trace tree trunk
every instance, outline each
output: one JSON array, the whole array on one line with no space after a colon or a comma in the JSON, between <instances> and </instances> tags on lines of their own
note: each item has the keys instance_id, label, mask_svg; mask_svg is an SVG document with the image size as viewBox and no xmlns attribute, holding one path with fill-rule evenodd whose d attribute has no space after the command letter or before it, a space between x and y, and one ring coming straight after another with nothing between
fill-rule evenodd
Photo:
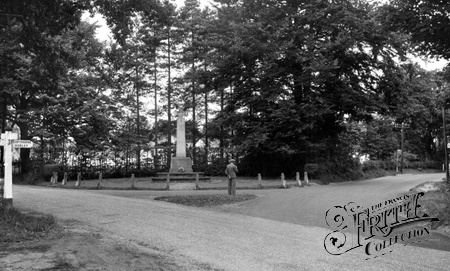
<instances>
[{"instance_id":1,"label":"tree trunk","mask_svg":"<svg viewBox=\"0 0 450 271\"><path fill-rule=\"evenodd\" d=\"M7 94L3 93L2 108L2 118L1 123L2 127L1 129L1 133L5 133L6 124L7 112L7 108L6 95ZM0 160L1 165L3 165L4 149L5 148L1 147Z\"/></svg>"},{"instance_id":2,"label":"tree trunk","mask_svg":"<svg viewBox=\"0 0 450 271\"><path fill-rule=\"evenodd\" d=\"M167 163L167 167L169 167L171 163L172 148L170 147L172 146L171 137L172 132L171 129L171 50L170 37L171 39L170 33L170 29L169 27L168 36L168 129L167 133L168 137L168 150Z\"/></svg>"},{"instance_id":3,"label":"tree trunk","mask_svg":"<svg viewBox=\"0 0 450 271\"><path fill-rule=\"evenodd\" d=\"M220 150L220 157L222 161L224 158L224 146L225 148L224 139L224 127L221 123L220 128L220 146L219 144ZM223 87L220 94L220 113L223 114L224 108L224 93L225 89Z\"/></svg>"},{"instance_id":4,"label":"tree trunk","mask_svg":"<svg viewBox=\"0 0 450 271\"><path fill-rule=\"evenodd\" d=\"M140 112L139 95L140 97L139 90L139 74L138 76L139 68L136 62L136 75L135 86L136 90L137 112L137 141L138 139L136 152L137 160L137 169L140 170L141 166L141 160L140 153L141 149L140 144Z\"/></svg>"},{"instance_id":5,"label":"tree trunk","mask_svg":"<svg viewBox=\"0 0 450 271\"><path fill-rule=\"evenodd\" d=\"M21 148L20 151L21 168L21 172L25 174L29 172L30 170L30 152L31 148ZM17 125L19 126L22 140L31 140L31 138L29 135L29 126L28 122L18 122Z\"/></svg>"},{"instance_id":6,"label":"tree trunk","mask_svg":"<svg viewBox=\"0 0 450 271\"><path fill-rule=\"evenodd\" d=\"M158 108L157 103L157 67L156 50L156 46L154 52L155 57L154 64L154 91L155 97L154 101L155 113L154 134L155 150L154 161L154 165L156 172L158 169L158 157L157 146L158 144L157 131L158 111L157 113Z\"/></svg>"},{"instance_id":7,"label":"tree trunk","mask_svg":"<svg viewBox=\"0 0 450 271\"><path fill-rule=\"evenodd\" d=\"M209 145L208 130L208 93L209 92L205 91L205 161L208 162L208 149Z\"/></svg>"},{"instance_id":8,"label":"tree trunk","mask_svg":"<svg viewBox=\"0 0 450 271\"><path fill-rule=\"evenodd\" d=\"M196 96L195 81L193 77L192 79L192 108L193 114L192 118L193 122L192 139L193 145L192 153L193 161L193 165L197 164L196 163L196 150L195 146L196 140ZM195 65L194 60L192 63L192 69L194 75Z\"/></svg>"}]
</instances>

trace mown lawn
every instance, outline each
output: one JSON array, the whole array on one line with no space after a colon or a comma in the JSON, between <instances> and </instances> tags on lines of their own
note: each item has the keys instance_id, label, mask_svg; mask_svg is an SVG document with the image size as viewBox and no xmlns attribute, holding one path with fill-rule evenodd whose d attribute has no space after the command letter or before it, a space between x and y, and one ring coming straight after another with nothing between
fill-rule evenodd
<instances>
[{"instance_id":1,"label":"mown lawn","mask_svg":"<svg viewBox=\"0 0 450 271\"><path fill-rule=\"evenodd\" d=\"M251 194L244 194L240 195L232 196L221 194L217 195L197 195L175 196L168 196L158 197L154 199L157 200L180 204L190 206L202 207L211 206L216 206L226 204L236 203L250 200L255 198L258 196Z\"/></svg>"}]
</instances>

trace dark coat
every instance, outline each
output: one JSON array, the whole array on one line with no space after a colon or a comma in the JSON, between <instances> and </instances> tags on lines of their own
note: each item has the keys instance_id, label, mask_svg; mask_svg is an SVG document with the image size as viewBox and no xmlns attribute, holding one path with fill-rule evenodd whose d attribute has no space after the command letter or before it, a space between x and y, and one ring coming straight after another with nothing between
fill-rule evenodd
<instances>
[{"instance_id":1,"label":"dark coat","mask_svg":"<svg viewBox=\"0 0 450 271\"><path fill-rule=\"evenodd\" d=\"M226 166L225 174L227 174L229 178L236 178L237 175L236 174L238 173L238 169L236 165L232 163L231 163Z\"/></svg>"}]
</instances>

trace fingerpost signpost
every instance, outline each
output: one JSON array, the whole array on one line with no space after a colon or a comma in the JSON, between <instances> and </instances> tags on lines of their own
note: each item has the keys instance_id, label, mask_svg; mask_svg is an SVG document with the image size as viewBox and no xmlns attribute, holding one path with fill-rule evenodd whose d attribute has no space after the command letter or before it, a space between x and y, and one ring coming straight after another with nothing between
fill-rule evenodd
<instances>
[{"instance_id":1,"label":"fingerpost signpost","mask_svg":"<svg viewBox=\"0 0 450 271\"><path fill-rule=\"evenodd\" d=\"M13 148L31 148L34 144L29 140L18 140L18 133L13 133L11 127L5 128L5 133L1 134L0 146L4 146L4 190L3 188L4 193L3 198L5 209L11 209L13 206L12 179L12 168Z\"/></svg>"}]
</instances>

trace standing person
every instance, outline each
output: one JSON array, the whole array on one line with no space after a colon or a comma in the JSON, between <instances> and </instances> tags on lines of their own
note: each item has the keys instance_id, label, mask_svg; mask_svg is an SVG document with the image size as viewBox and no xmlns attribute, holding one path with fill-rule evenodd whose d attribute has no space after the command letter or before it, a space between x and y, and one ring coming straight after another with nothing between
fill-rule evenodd
<instances>
[{"instance_id":1,"label":"standing person","mask_svg":"<svg viewBox=\"0 0 450 271\"><path fill-rule=\"evenodd\" d=\"M235 160L233 159L231 159L229 164L226 167L225 174L227 174L228 178L228 194L234 196L236 195L236 182L235 177L236 179L236 174L238 173L238 169L236 165L234 164Z\"/></svg>"}]
</instances>

